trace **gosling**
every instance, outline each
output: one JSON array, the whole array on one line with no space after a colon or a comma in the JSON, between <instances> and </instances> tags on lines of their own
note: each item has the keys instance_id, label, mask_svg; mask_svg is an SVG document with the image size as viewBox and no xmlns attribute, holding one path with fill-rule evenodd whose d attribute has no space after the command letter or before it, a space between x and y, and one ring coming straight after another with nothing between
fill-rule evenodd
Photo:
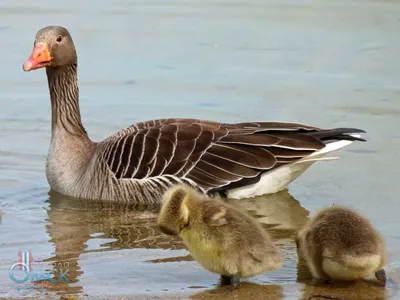
<instances>
[{"instance_id":1,"label":"gosling","mask_svg":"<svg viewBox=\"0 0 400 300\"><path fill-rule=\"evenodd\" d=\"M332 206L321 211L311 218L308 222L298 233L296 238L296 242L299 258L304 260L314 278L318 280L322 280L326 282L330 280L347 281L351 281L363 278L373 274L379 281L380 285L386 286L386 275L383 266L386 262L386 252L384 242L379 234L367 219L350 209L344 207Z\"/></svg>"},{"instance_id":2,"label":"gosling","mask_svg":"<svg viewBox=\"0 0 400 300\"><path fill-rule=\"evenodd\" d=\"M221 285L230 285L234 289L240 285L240 278L245 278L257 275L267 271L278 270L282 264L282 259L279 251L268 234L254 218L217 198L211 199L185 185L175 185L164 194L161 208L157 222L160 229L164 234L180 236L194 259L200 263L203 267L212 272L221 274Z\"/></svg>"}]
</instances>

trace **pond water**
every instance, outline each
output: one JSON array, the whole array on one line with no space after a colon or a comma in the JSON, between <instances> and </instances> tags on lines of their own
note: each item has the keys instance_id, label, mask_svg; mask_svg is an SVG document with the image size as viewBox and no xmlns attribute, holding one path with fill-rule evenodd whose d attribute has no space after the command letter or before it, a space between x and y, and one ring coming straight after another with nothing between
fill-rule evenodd
<instances>
[{"instance_id":1,"label":"pond water","mask_svg":"<svg viewBox=\"0 0 400 300\"><path fill-rule=\"evenodd\" d=\"M0 41L2 48L0 75L0 209L2 213L0 227L0 297L11 298L34 297L48 299L65 295L94 299L206 298L263 299L306 299L315 293L354 299L399 299L397 287L400 282L400 204L399 200L400 106L400 62L399 58L400 3L393 1L296 1L226 0L204 1L193 0L139 1L54 1L2 0L0 4ZM31 53L36 30L48 25L62 25L70 30L78 51L81 112L84 124L91 138L98 141L134 122L165 117L189 117L230 122L272 120L300 122L320 127L356 127L366 130L367 143L355 143L339 152L340 160L317 163L281 193L257 198L230 202L255 216L273 236L286 255L283 269L251 278L236 292L217 287L218 276L205 270L194 261L179 240L161 234L155 226L155 211L151 208L139 208L73 199L50 191L44 171L50 136L50 103L44 70L26 73L22 72L22 64ZM390 279L385 290L365 281L349 285L316 286L306 279L305 269L298 265L293 235L316 210L334 203L348 205L368 217L385 238L389 255L387 273ZM52 264L69 264L68 283L48 284L42 288L36 284L16 284L9 276L10 266L19 260L18 253L30 250L36 267L53 270Z\"/></svg>"}]
</instances>

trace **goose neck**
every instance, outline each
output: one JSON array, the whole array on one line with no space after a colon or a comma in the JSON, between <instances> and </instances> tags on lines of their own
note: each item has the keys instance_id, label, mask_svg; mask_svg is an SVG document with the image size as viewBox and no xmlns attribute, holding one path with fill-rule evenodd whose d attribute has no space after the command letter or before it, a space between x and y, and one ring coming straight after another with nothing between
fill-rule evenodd
<instances>
[{"instance_id":1,"label":"goose neck","mask_svg":"<svg viewBox=\"0 0 400 300\"><path fill-rule=\"evenodd\" d=\"M75 136L88 139L87 133L82 124L79 105L79 92L77 74L77 65L75 64L59 67L48 67L46 70L50 95L52 111L52 137L60 131Z\"/></svg>"}]
</instances>

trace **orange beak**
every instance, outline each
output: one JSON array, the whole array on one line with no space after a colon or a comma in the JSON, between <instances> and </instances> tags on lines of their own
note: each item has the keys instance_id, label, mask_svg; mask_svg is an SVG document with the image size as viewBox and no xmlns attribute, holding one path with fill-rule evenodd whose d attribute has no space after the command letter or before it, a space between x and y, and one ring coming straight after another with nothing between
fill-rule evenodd
<instances>
[{"instance_id":1,"label":"orange beak","mask_svg":"<svg viewBox=\"0 0 400 300\"><path fill-rule=\"evenodd\" d=\"M48 45L45 43L36 43L32 53L28 60L23 64L23 69L25 72L45 67L49 66L52 59L52 58L49 53L48 49Z\"/></svg>"}]
</instances>

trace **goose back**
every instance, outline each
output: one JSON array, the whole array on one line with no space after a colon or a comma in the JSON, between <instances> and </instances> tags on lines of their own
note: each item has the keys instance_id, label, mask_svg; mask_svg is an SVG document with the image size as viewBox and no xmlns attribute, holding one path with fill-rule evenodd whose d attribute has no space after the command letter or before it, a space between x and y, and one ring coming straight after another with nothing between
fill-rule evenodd
<instances>
[{"instance_id":1,"label":"goose back","mask_svg":"<svg viewBox=\"0 0 400 300\"><path fill-rule=\"evenodd\" d=\"M125 201L134 201L140 203L159 202L164 191L174 184L185 183L195 187L204 192L209 193L217 192L222 193L227 190L258 182L263 173L283 165L295 162L325 147L324 139L335 140L337 134L342 138L353 140L358 139L345 133L358 131L354 129L346 129L324 130L304 124L272 122L257 122L229 124L197 119L161 119L135 124L115 134L97 145L94 176L107 176L95 182L111 182L110 186L104 188L100 191L91 191L90 194L96 194L101 198L118 198ZM100 183L97 187L105 185Z\"/></svg>"}]
</instances>

